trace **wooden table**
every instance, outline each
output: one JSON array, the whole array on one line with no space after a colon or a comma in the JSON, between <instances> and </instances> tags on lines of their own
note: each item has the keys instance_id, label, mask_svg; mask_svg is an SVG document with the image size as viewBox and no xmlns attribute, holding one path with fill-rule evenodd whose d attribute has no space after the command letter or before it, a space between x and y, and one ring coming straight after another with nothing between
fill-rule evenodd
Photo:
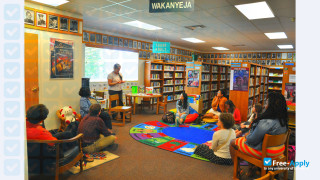
<instances>
[{"instance_id":1,"label":"wooden table","mask_svg":"<svg viewBox=\"0 0 320 180\"><path fill-rule=\"evenodd\" d=\"M129 93L125 95L127 99L127 97L128 97L132 98L133 96L133 114L135 114L136 106L136 98L157 98L157 109L156 114L160 113L159 112L159 105L160 97L162 97L162 95L160 94L155 94L155 93L151 95L148 95L144 93L139 93L135 94Z\"/></svg>"}]
</instances>

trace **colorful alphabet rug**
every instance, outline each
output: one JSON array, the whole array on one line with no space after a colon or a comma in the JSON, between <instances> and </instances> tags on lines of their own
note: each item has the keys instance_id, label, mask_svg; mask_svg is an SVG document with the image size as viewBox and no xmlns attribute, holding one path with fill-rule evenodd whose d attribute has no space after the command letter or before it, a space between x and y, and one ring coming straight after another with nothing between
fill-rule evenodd
<instances>
[{"instance_id":1,"label":"colorful alphabet rug","mask_svg":"<svg viewBox=\"0 0 320 180\"><path fill-rule=\"evenodd\" d=\"M113 160L118 158L120 157L107 151L105 151L101 152L88 154L84 154L85 156L89 158L93 158L95 160L92 162L83 162L83 169L84 171L94 167L98 166L102 164ZM80 166L79 161L77 164L70 169L69 170L72 174L76 174L80 172Z\"/></svg>"},{"instance_id":2,"label":"colorful alphabet rug","mask_svg":"<svg viewBox=\"0 0 320 180\"><path fill-rule=\"evenodd\" d=\"M195 148L200 144L205 143L212 140L213 133L217 130L217 124L204 124L200 125L194 124L186 124L178 126L178 127L173 124L170 124L158 121L150 121L143 123L139 124L130 129L130 135L136 140L140 142L148 145L180 154L198 159L208 161L208 160L194 154Z\"/></svg>"}]
</instances>

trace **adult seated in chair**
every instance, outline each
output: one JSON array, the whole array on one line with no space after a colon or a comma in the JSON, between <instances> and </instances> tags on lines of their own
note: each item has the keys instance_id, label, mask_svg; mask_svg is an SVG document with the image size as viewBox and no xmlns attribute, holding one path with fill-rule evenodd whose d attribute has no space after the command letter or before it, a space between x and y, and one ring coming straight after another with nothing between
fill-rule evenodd
<instances>
[{"instance_id":1,"label":"adult seated in chair","mask_svg":"<svg viewBox=\"0 0 320 180\"><path fill-rule=\"evenodd\" d=\"M224 96L226 96L226 92L223 90L219 90L217 94L214 98L212 102L212 108L208 111L209 112L202 117L205 118L214 118L215 116L215 112L226 112L225 103L228 99Z\"/></svg>"},{"instance_id":2,"label":"adult seated in chair","mask_svg":"<svg viewBox=\"0 0 320 180\"><path fill-rule=\"evenodd\" d=\"M77 130L79 122L78 121L70 123L64 132L59 132L56 130L52 130L48 131L48 130L44 128L44 121L49 113L49 111L46 106L42 104L38 104L31 107L27 110L26 117L26 125L27 139L30 140L58 140L69 139L75 137L77 134ZM62 147L63 152L73 148L77 145L77 142L68 142L70 143L65 143ZM53 146L53 144L49 144L47 145ZM42 125L40 124L43 123Z\"/></svg>"},{"instance_id":3,"label":"adult seated in chair","mask_svg":"<svg viewBox=\"0 0 320 180\"><path fill-rule=\"evenodd\" d=\"M26 129L27 139L30 140L57 140L57 138L53 136L50 132L40 125L47 117L47 116L49 113L49 111L46 106L42 104L38 104L31 107L27 110L26 117ZM53 146L53 144L49 144L47 145Z\"/></svg>"},{"instance_id":4,"label":"adult seated in chair","mask_svg":"<svg viewBox=\"0 0 320 180\"><path fill-rule=\"evenodd\" d=\"M90 88L88 87L82 87L79 92L80 97L81 95L80 102L80 113L82 118L86 116L89 112L89 109L92 104L89 98L90 98ZM112 133L112 125L111 118L108 113L109 112L102 111L99 116L104 122L107 127L109 132Z\"/></svg>"},{"instance_id":5,"label":"adult seated in chair","mask_svg":"<svg viewBox=\"0 0 320 180\"><path fill-rule=\"evenodd\" d=\"M261 114L258 118L253 120L249 134L244 137L237 138L231 142L230 147L230 152L233 160L235 154L235 150L238 150L243 153L258 159L261 159L262 151L262 145L265 134L274 135L278 135L286 133L288 130L288 120L287 107L285 99L283 95L277 92L272 92L268 94L268 98L265 112ZM273 158L279 157L283 154L285 149L285 144L275 147L267 148L267 156ZM251 166L249 170L249 175L252 175L254 168Z\"/></svg>"},{"instance_id":6,"label":"adult seated in chair","mask_svg":"<svg viewBox=\"0 0 320 180\"><path fill-rule=\"evenodd\" d=\"M84 117L81 121L78 129L78 133L82 133L83 135L83 151L86 153L91 153L98 152L110 146L110 148L116 148L118 144L114 144L116 137L112 135L111 134L108 130L104 122L99 116L101 112L101 108L100 104L94 104L90 106L89 110L89 114Z\"/></svg>"}]
</instances>

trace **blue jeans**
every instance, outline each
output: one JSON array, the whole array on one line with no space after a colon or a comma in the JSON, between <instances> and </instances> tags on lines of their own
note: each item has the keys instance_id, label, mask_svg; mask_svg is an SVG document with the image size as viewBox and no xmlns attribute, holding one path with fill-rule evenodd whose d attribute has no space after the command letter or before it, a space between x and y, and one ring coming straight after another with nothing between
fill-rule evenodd
<instances>
[{"instance_id":1,"label":"blue jeans","mask_svg":"<svg viewBox=\"0 0 320 180\"><path fill-rule=\"evenodd\" d=\"M176 125L183 124L187 116L187 114L182 114L180 117L178 113L176 113L175 124ZM180 119L182 119L182 123L180 123Z\"/></svg>"}]
</instances>

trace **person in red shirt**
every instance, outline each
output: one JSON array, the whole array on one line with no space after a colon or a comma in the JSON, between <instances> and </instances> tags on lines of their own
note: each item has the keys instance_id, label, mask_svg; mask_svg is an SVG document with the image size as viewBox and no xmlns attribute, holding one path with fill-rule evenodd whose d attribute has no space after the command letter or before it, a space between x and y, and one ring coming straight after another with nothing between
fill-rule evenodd
<instances>
[{"instance_id":1,"label":"person in red shirt","mask_svg":"<svg viewBox=\"0 0 320 180\"><path fill-rule=\"evenodd\" d=\"M232 101L231 100L227 100L225 103L225 107L227 112L233 114L235 122L235 127L233 128L240 129L241 119L241 117L239 109L237 108L236 107Z\"/></svg>"},{"instance_id":2,"label":"person in red shirt","mask_svg":"<svg viewBox=\"0 0 320 180\"><path fill-rule=\"evenodd\" d=\"M46 106L42 104L38 104L31 107L27 110L26 117L26 129L27 139L30 140L57 140L57 138L53 137L51 133L40 125L47 117L49 111ZM47 145L53 146L55 144L51 143Z\"/></svg>"}]
</instances>

